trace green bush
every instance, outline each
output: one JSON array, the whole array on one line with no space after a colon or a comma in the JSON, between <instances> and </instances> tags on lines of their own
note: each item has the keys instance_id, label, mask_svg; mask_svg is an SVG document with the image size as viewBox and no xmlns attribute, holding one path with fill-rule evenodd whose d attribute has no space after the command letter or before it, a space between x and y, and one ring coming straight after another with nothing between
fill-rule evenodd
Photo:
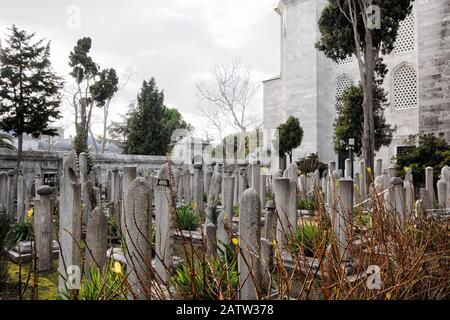
<instances>
[{"instance_id":1,"label":"green bush","mask_svg":"<svg viewBox=\"0 0 450 320\"><path fill-rule=\"evenodd\" d=\"M299 197L301 198L297 198L297 208L298 210L302 210L315 211L316 209L316 204L314 199L310 198L303 198Z\"/></svg>"},{"instance_id":2,"label":"green bush","mask_svg":"<svg viewBox=\"0 0 450 320\"><path fill-rule=\"evenodd\" d=\"M238 280L237 261L235 256L230 263L228 255L219 255L219 257L205 256L204 263L196 251L193 264L183 263L176 270L173 278L173 282L179 293L183 296L201 300L216 300L222 297L229 300L235 296L238 286Z\"/></svg>"},{"instance_id":3,"label":"green bush","mask_svg":"<svg viewBox=\"0 0 450 320\"><path fill-rule=\"evenodd\" d=\"M97 267L92 267L89 272L89 277L84 279L76 296L73 296L67 289L62 291L59 293L60 299L65 300L125 300L127 296L127 289L125 280L121 268L116 268L114 264L104 268L103 273Z\"/></svg>"},{"instance_id":4,"label":"green bush","mask_svg":"<svg viewBox=\"0 0 450 320\"><path fill-rule=\"evenodd\" d=\"M313 257L319 243L325 236L325 232L317 225L309 223L305 223L305 224L297 226L295 231L290 240L290 247L293 252L298 253L302 253L309 257Z\"/></svg>"},{"instance_id":5,"label":"green bush","mask_svg":"<svg viewBox=\"0 0 450 320\"><path fill-rule=\"evenodd\" d=\"M370 213L362 211L362 209L360 208L356 208L354 211L354 215L353 222L355 226L369 228L371 224L371 217Z\"/></svg>"},{"instance_id":6,"label":"green bush","mask_svg":"<svg viewBox=\"0 0 450 320\"><path fill-rule=\"evenodd\" d=\"M32 232L32 224L30 220L26 217L24 217L24 219L18 224L13 225L9 231L8 235L7 236L7 243L9 247L12 247L23 241L29 241L31 240Z\"/></svg>"},{"instance_id":7,"label":"green bush","mask_svg":"<svg viewBox=\"0 0 450 320\"><path fill-rule=\"evenodd\" d=\"M184 206L179 208L177 211L177 215L176 224L177 228L184 230L192 231L197 230L200 225L200 216L195 212L194 208L190 205L186 206Z\"/></svg>"},{"instance_id":8,"label":"green bush","mask_svg":"<svg viewBox=\"0 0 450 320\"><path fill-rule=\"evenodd\" d=\"M434 170L434 181L438 180L441 173L441 169L446 165L450 166L450 146L443 138L435 136L432 133L418 136L414 135L410 136L406 143L409 147L403 152L399 152L396 159L396 168L399 176L403 178L406 168L410 168L414 176L414 183L416 190L420 190L420 187L424 187L425 181L425 167L432 167Z\"/></svg>"}]
</instances>

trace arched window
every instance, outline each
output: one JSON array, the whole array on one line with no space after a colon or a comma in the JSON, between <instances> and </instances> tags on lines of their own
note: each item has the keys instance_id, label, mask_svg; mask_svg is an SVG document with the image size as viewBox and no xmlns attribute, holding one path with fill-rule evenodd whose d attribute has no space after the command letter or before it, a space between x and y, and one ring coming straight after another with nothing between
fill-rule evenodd
<instances>
[{"instance_id":1,"label":"arched window","mask_svg":"<svg viewBox=\"0 0 450 320\"><path fill-rule=\"evenodd\" d=\"M412 66L404 64L394 71L393 81L394 81L393 90L394 110L400 110L414 108L418 107L418 83L417 74L415 70Z\"/></svg>"},{"instance_id":2,"label":"arched window","mask_svg":"<svg viewBox=\"0 0 450 320\"><path fill-rule=\"evenodd\" d=\"M336 99L342 96L345 90L349 88L349 87L353 85L353 81L348 74L344 74L340 76L339 76L336 81L336 91L335 93Z\"/></svg>"},{"instance_id":3,"label":"arched window","mask_svg":"<svg viewBox=\"0 0 450 320\"><path fill-rule=\"evenodd\" d=\"M353 62L353 56L349 56L351 57L347 57L344 59L339 59L336 63L337 67L338 66L349 64Z\"/></svg>"},{"instance_id":4,"label":"arched window","mask_svg":"<svg viewBox=\"0 0 450 320\"><path fill-rule=\"evenodd\" d=\"M402 53L412 51L415 49L415 21L414 14L412 13L404 20L400 24L396 41L394 45L394 53Z\"/></svg>"}]
</instances>

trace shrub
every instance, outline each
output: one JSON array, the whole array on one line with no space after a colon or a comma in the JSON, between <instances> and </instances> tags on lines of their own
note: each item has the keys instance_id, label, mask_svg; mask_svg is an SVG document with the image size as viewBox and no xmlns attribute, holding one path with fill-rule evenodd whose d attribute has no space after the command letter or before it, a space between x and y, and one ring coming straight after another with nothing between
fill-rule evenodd
<instances>
[{"instance_id":1,"label":"shrub","mask_svg":"<svg viewBox=\"0 0 450 320\"><path fill-rule=\"evenodd\" d=\"M397 155L396 162L396 168L399 176L403 176L405 172L405 168L410 168L414 176L414 183L418 191L420 187L423 187L425 182L425 167L433 167L434 171L434 180L437 181L441 172L441 168L446 165L450 165L450 146L443 138L434 136L432 133L418 136L413 135L405 142L408 145L407 152L401 152Z\"/></svg>"},{"instance_id":2,"label":"shrub","mask_svg":"<svg viewBox=\"0 0 450 320\"><path fill-rule=\"evenodd\" d=\"M191 297L195 299L208 300L216 300L220 298L231 299L235 296L238 286L238 274L236 257L230 263L227 255L220 255L219 257L209 256L203 256L203 260L196 251L193 263L184 263L178 267L173 278L173 282L180 294L186 297Z\"/></svg>"},{"instance_id":3,"label":"shrub","mask_svg":"<svg viewBox=\"0 0 450 320\"><path fill-rule=\"evenodd\" d=\"M310 198L298 198L297 201L297 209L302 210L315 211L316 209L316 204L314 199Z\"/></svg>"},{"instance_id":4,"label":"shrub","mask_svg":"<svg viewBox=\"0 0 450 320\"><path fill-rule=\"evenodd\" d=\"M320 170L318 171L322 172L327 170L327 166L326 164L321 162L318 155L313 153L307 156L308 157L303 158L296 162L297 164L298 169L302 174L306 174L315 172L315 170Z\"/></svg>"},{"instance_id":5,"label":"shrub","mask_svg":"<svg viewBox=\"0 0 450 320\"><path fill-rule=\"evenodd\" d=\"M318 245L325 235L325 233L318 225L310 223L306 223L296 227L295 233L292 236L290 243L291 250L296 253L302 253L306 256L313 257Z\"/></svg>"},{"instance_id":6,"label":"shrub","mask_svg":"<svg viewBox=\"0 0 450 320\"><path fill-rule=\"evenodd\" d=\"M177 217L176 224L177 228L184 230L194 231L195 230L199 227L200 223L200 216L195 212L194 208L190 205L189 206L185 206L181 207L177 210Z\"/></svg>"},{"instance_id":7,"label":"shrub","mask_svg":"<svg viewBox=\"0 0 450 320\"><path fill-rule=\"evenodd\" d=\"M235 217L239 217L240 210L239 205L240 204L237 204L233 206L233 214Z\"/></svg>"},{"instance_id":8,"label":"shrub","mask_svg":"<svg viewBox=\"0 0 450 320\"><path fill-rule=\"evenodd\" d=\"M104 268L103 273L97 268L93 266L89 272L89 277L84 279L78 292L75 296L68 290L64 290L59 293L61 299L66 300L125 300L127 296L127 290L125 277L122 272L122 269L119 262L115 262Z\"/></svg>"},{"instance_id":9,"label":"shrub","mask_svg":"<svg viewBox=\"0 0 450 320\"><path fill-rule=\"evenodd\" d=\"M7 242L10 247L17 245L20 242L25 241L29 241L31 240L32 232L32 225L31 220L26 217L24 217L24 219L18 224L13 225L10 230L7 236Z\"/></svg>"}]
</instances>

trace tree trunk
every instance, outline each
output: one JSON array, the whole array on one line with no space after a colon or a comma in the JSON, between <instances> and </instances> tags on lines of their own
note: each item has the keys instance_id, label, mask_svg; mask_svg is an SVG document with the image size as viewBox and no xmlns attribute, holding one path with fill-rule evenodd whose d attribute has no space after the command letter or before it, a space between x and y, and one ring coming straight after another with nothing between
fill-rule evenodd
<instances>
[{"instance_id":1,"label":"tree trunk","mask_svg":"<svg viewBox=\"0 0 450 320\"><path fill-rule=\"evenodd\" d=\"M22 163L23 157L23 133L21 133L17 135L18 141L18 150L17 163L16 167L17 171L18 171L21 161Z\"/></svg>"},{"instance_id":2,"label":"tree trunk","mask_svg":"<svg viewBox=\"0 0 450 320\"><path fill-rule=\"evenodd\" d=\"M363 104L364 116L363 149L363 156L366 170L369 168L371 169L370 174L366 171L365 176L366 176L366 187L368 191L373 179L372 174L374 167L374 152L375 147L374 138L374 128L373 105L373 88L375 64L375 57L373 47L372 34L370 30L366 30L366 45L367 43L365 54L365 71L364 78L362 81L364 96Z\"/></svg>"}]
</instances>

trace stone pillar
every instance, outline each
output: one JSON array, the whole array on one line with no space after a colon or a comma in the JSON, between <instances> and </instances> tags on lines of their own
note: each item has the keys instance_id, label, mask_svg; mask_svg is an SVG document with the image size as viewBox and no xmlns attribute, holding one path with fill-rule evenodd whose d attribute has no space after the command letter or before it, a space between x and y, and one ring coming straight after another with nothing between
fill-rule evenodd
<instances>
[{"instance_id":1,"label":"stone pillar","mask_svg":"<svg viewBox=\"0 0 450 320\"><path fill-rule=\"evenodd\" d=\"M210 255L217 255L217 233L218 229L216 225L209 221L206 225L206 232L207 242L206 240L207 253ZM225 223L224 222L222 216L222 220L221 224Z\"/></svg>"},{"instance_id":2,"label":"stone pillar","mask_svg":"<svg viewBox=\"0 0 450 320\"><path fill-rule=\"evenodd\" d=\"M233 206L235 206L239 204L239 169L235 169L232 175L234 178L233 202Z\"/></svg>"},{"instance_id":3,"label":"stone pillar","mask_svg":"<svg viewBox=\"0 0 450 320\"><path fill-rule=\"evenodd\" d=\"M184 189L183 191L184 183L183 170L180 166L177 170L179 178L178 186L176 191L177 193L177 199L179 203L182 203L183 201Z\"/></svg>"},{"instance_id":4,"label":"stone pillar","mask_svg":"<svg viewBox=\"0 0 450 320\"><path fill-rule=\"evenodd\" d=\"M260 181L261 171L260 173L261 168L260 161L254 161L251 165L251 188L255 189L257 192L259 199L260 197Z\"/></svg>"},{"instance_id":5,"label":"stone pillar","mask_svg":"<svg viewBox=\"0 0 450 320\"><path fill-rule=\"evenodd\" d=\"M155 189L155 206L156 246L155 270L160 280L164 283L169 283L173 267L174 233L175 229L174 225L175 211L170 193L169 166L168 164L164 164L159 172L158 177L157 185Z\"/></svg>"},{"instance_id":6,"label":"stone pillar","mask_svg":"<svg viewBox=\"0 0 450 320\"><path fill-rule=\"evenodd\" d=\"M217 231L217 239L219 242L219 246L223 249L225 249L223 245L227 245L231 243L230 239L229 234L232 228L233 210L234 186L235 182L234 177L224 177L223 181L224 199L222 200L223 204L223 209L221 213L218 218Z\"/></svg>"},{"instance_id":7,"label":"stone pillar","mask_svg":"<svg viewBox=\"0 0 450 320\"><path fill-rule=\"evenodd\" d=\"M219 199L221 194L222 184L222 175L219 173L214 173L211 182L208 197L208 201L206 211L206 225L211 222L216 222L213 216L215 210L217 210L217 207L219 203Z\"/></svg>"},{"instance_id":8,"label":"stone pillar","mask_svg":"<svg viewBox=\"0 0 450 320\"><path fill-rule=\"evenodd\" d=\"M16 182L15 175L16 174L15 170L11 170L6 174L8 175L7 184L7 210L9 218L11 222L15 221L15 196L17 191L14 186L15 186L15 180Z\"/></svg>"},{"instance_id":9,"label":"stone pillar","mask_svg":"<svg viewBox=\"0 0 450 320\"><path fill-rule=\"evenodd\" d=\"M260 192L261 208L265 207L267 195L267 184L269 177L267 174L263 174L261 175L260 188Z\"/></svg>"},{"instance_id":10,"label":"stone pillar","mask_svg":"<svg viewBox=\"0 0 450 320\"><path fill-rule=\"evenodd\" d=\"M349 245L352 238L353 212L353 179L338 179L337 198L338 203L335 210L332 211L336 214L333 220L333 228L338 246L340 257L342 262L348 261L351 255L351 249Z\"/></svg>"},{"instance_id":11,"label":"stone pillar","mask_svg":"<svg viewBox=\"0 0 450 320\"><path fill-rule=\"evenodd\" d=\"M119 198L120 188L120 182L119 169L117 168L113 168L112 173L112 181L113 179L112 187L112 191L113 201L115 202Z\"/></svg>"},{"instance_id":12,"label":"stone pillar","mask_svg":"<svg viewBox=\"0 0 450 320\"><path fill-rule=\"evenodd\" d=\"M71 150L65 159L63 165L63 174L60 180L60 184L59 221L60 225L59 230L60 251L59 260L59 290L63 291L67 288L72 289L78 289L77 287L81 278L81 254L79 246L81 243L81 224L82 220L80 175L78 158L75 150Z\"/></svg>"},{"instance_id":13,"label":"stone pillar","mask_svg":"<svg viewBox=\"0 0 450 320\"><path fill-rule=\"evenodd\" d=\"M261 245L260 234L261 211L260 202L257 191L252 188L245 191L242 196L242 200L240 210L239 235L239 244L241 252L238 257L239 281L241 288L239 295L240 300L255 300L258 298L262 288L261 263L261 256L260 249Z\"/></svg>"},{"instance_id":14,"label":"stone pillar","mask_svg":"<svg viewBox=\"0 0 450 320\"><path fill-rule=\"evenodd\" d=\"M352 163L351 159L346 159L345 161L345 165L344 178L352 178Z\"/></svg>"},{"instance_id":15,"label":"stone pillar","mask_svg":"<svg viewBox=\"0 0 450 320\"><path fill-rule=\"evenodd\" d=\"M209 189L211 181L212 176L214 172L211 168L212 167L208 167L205 173L204 174L204 190L207 195L209 194Z\"/></svg>"},{"instance_id":16,"label":"stone pillar","mask_svg":"<svg viewBox=\"0 0 450 320\"><path fill-rule=\"evenodd\" d=\"M125 253L125 257L127 262L127 267L129 290L129 297L138 300L145 300L150 299L151 282L153 279L153 271L151 266L152 258L152 250L151 246L152 232L152 201L150 187L144 178L137 178L127 186L126 209L123 224L125 227L123 233L127 249Z\"/></svg>"},{"instance_id":17,"label":"stone pillar","mask_svg":"<svg viewBox=\"0 0 450 320\"><path fill-rule=\"evenodd\" d=\"M195 202L197 206L197 213L199 213L204 210L204 187L203 182L204 184L203 169L202 171L203 164L200 162L198 162L194 164L194 169L193 190L194 202Z\"/></svg>"},{"instance_id":18,"label":"stone pillar","mask_svg":"<svg viewBox=\"0 0 450 320\"><path fill-rule=\"evenodd\" d=\"M429 198L428 202L433 206L434 200L435 199L434 195L434 191L433 172L433 168L431 167L427 167L425 170L425 184L427 191L428 189L428 194Z\"/></svg>"},{"instance_id":19,"label":"stone pillar","mask_svg":"<svg viewBox=\"0 0 450 320\"><path fill-rule=\"evenodd\" d=\"M36 265L37 271L46 271L52 269L53 247L53 213L51 200L50 198L54 191L54 188L47 186L41 186L36 190L40 198L35 199L34 220L34 228L36 252L37 260Z\"/></svg>"},{"instance_id":20,"label":"stone pillar","mask_svg":"<svg viewBox=\"0 0 450 320\"><path fill-rule=\"evenodd\" d=\"M405 197L405 210L406 216L411 217L412 217L414 212L415 194L414 187L411 181L406 180L404 181Z\"/></svg>"},{"instance_id":21,"label":"stone pillar","mask_svg":"<svg viewBox=\"0 0 450 320\"><path fill-rule=\"evenodd\" d=\"M395 177L390 180L389 197L391 211L390 213L396 218L394 222L402 229L406 221L405 208L405 191L403 187L403 182L401 178Z\"/></svg>"},{"instance_id":22,"label":"stone pillar","mask_svg":"<svg viewBox=\"0 0 450 320\"><path fill-rule=\"evenodd\" d=\"M7 212L8 194L8 176L6 172L0 172L0 211L6 210Z\"/></svg>"},{"instance_id":23,"label":"stone pillar","mask_svg":"<svg viewBox=\"0 0 450 320\"><path fill-rule=\"evenodd\" d=\"M26 190L24 178L23 173L23 163L21 162L19 166L19 168L17 176L17 223L20 224L25 214L25 202Z\"/></svg>"},{"instance_id":24,"label":"stone pillar","mask_svg":"<svg viewBox=\"0 0 450 320\"><path fill-rule=\"evenodd\" d=\"M242 195L246 188L245 183L246 170L245 168L241 168L239 172L239 197L238 201L240 206L241 200Z\"/></svg>"},{"instance_id":25,"label":"stone pillar","mask_svg":"<svg viewBox=\"0 0 450 320\"><path fill-rule=\"evenodd\" d=\"M276 207L278 216L277 237L277 241L281 246L282 248L286 248L288 244L289 237L292 232L292 228L293 224L290 223L289 218L289 205L290 187L290 183L289 179L285 178L276 178L274 181L274 191Z\"/></svg>"},{"instance_id":26,"label":"stone pillar","mask_svg":"<svg viewBox=\"0 0 450 320\"><path fill-rule=\"evenodd\" d=\"M447 189L448 187L446 182L444 179L440 179L437 183L437 189L438 201L440 208L446 208L448 207L447 198Z\"/></svg>"},{"instance_id":27,"label":"stone pillar","mask_svg":"<svg viewBox=\"0 0 450 320\"><path fill-rule=\"evenodd\" d=\"M361 201L363 201L367 199L366 180L366 170L365 163L362 159L360 162L360 166L359 170L360 176L359 175L360 181L360 186L359 184L361 199Z\"/></svg>"},{"instance_id":28,"label":"stone pillar","mask_svg":"<svg viewBox=\"0 0 450 320\"><path fill-rule=\"evenodd\" d=\"M38 190L43 184L43 178L40 166L38 165L40 164L36 164L35 169L35 176L34 180L35 186L35 192L34 197L37 199L39 197Z\"/></svg>"},{"instance_id":29,"label":"stone pillar","mask_svg":"<svg viewBox=\"0 0 450 320\"><path fill-rule=\"evenodd\" d=\"M380 176L382 175L383 169L382 159L381 158L377 158L376 160L375 167L375 177Z\"/></svg>"},{"instance_id":30,"label":"stone pillar","mask_svg":"<svg viewBox=\"0 0 450 320\"><path fill-rule=\"evenodd\" d=\"M444 179L447 185L447 207L450 207L450 167L448 166L444 166L441 171L441 175L442 179Z\"/></svg>"},{"instance_id":31,"label":"stone pillar","mask_svg":"<svg viewBox=\"0 0 450 320\"><path fill-rule=\"evenodd\" d=\"M121 223L121 231L123 235L127 233L126 229L124 225L125 218L124 215L126 215L128 211L127 207L128 203L128 196L130 191L129 190L132 183L137 177L137 168L135 167L124 167L123 171L122 184L122 210L120 219Z\"/></svg>"},{"instance_id":32,"label":"stone pillar","mask_svg":"<svg viewBox=\"0 0 450 320\"><path fill-rule=\"evenodd\" d=\"M184 202L185 204L189 204L191 201L191 177L190 170L187 168L183 170L183 194Z\"/></svg>"},{"instance_id":33,"label":"stone pillar","mask_svg":"<svg viewBox=\"0 0 450 320\"><path fill-rule=\"evenodd\" d=\"M265 206L266 206L265 222L264 229L264 238L268 240L268 241L272 243L276 239L277 229L278 217L275 210L276 209L275 205L273 201L267 201Z\"/></svg>"},{"instance_id":34,"label":"stone pillar","mask_svg":"<svg viewBox=\"0 0 450 320\"><path fill-rule=\"evenodd\" d=\"M108 241L108 229L106 217L104 213L100 207L96 207L90 214L89 217L86 232L85 271L86 276L89 277L89 273L92 268L97 268L102 269L106 262L106 253Z\"/></svg>"}]
</instances>

